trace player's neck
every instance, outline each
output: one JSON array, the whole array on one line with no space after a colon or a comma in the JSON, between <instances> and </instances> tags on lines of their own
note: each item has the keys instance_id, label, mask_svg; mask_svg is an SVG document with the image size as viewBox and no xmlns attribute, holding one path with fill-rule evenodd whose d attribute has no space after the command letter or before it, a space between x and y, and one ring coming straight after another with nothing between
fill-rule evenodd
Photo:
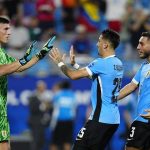
<instances>
[{"instance_id":1,"label":"player's neck","mask_svg":"<svg viewBox=\"0 0 150 150\"><path fill-rule=\"evenodd\" d=\"M108 57L116 54L112 51L113 52L108 52L107 54L107 52L103 54L102 58L103 56L103 58Z\"/></svg>"},{"instance_id":2,"label":"player's neck","mask_svg":"<svg viewBox=\"0 0 150 150\"><path fill-rule=\"evenodd\" d=\"M148 63L150 63L150 55L147 59Z\"/></svg>"}]
</instances>

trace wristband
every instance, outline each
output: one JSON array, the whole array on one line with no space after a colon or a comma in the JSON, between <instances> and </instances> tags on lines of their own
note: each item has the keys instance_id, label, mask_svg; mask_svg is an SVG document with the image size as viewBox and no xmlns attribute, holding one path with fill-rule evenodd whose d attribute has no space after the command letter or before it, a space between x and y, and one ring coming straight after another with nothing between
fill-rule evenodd
<instances>
[{"instance_id":1,"label":"wristband","mask_svg":"<svg viewBox=\"0 0 150 150\"><path fill-rule=\"evenodd\" d=\"M57 64L60 69L63 65L66 65L62 62L60 62Z\"/></svg>"},{"instance_id":2,"label":"wristband","mask_svg":"<svg viewBox=\"0 0 150 150\"><path fill-rule=\"evenodd\" d=\"M78 70L80 66L80 64L79 66L76 62L73 66L76 70Z\"/></svg>"},{"instance_id":3,"label":"wristband","mask_svg":"<svg viewBox=\"0 0 150 150\"><path fill-rule=\"evenodd\" d=\"M27 62L27 61L24 57L20 59L19 58L19 62L22 66L26 64Z\"/></svg>"}]
</instances>

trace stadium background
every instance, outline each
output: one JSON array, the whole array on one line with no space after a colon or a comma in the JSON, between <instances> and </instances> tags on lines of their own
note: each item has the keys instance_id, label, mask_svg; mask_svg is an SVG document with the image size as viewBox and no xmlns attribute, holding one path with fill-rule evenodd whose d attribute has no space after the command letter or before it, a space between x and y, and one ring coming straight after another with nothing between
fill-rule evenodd
<instances>
[{"instance_id":1,"label":"stadium background","mask_svg":"<svg viewBox=\"0 0 150 150\"><path fill-rule=\"evenodd\" d=\"M119 32L121 36L121 43L119 47L116 51L118 57L121 58L124 64L125 72L122 86L128 83L132 78L142 62L138 57L136 48L141 32L146 31L150 31L150 0L71 0L48 0L44 0L40 3L41 0L0 0L0 16L9 16L12 21L12 34L9 43L5 47L9 54L17 58L22 57L26 49L33 40L37 40L39 44L39 48L48 38L52 34L57 34L57 40L55 45L60 48L62 52L69 53L69 49L72 43L74 45L79 36L83 36L83 42L77 41L76 46L76 53L77 61L82 67L86 65L97 56L97 50L96 45L100 32L104 29L109 27ZM80 128L84 123L87 118L87 111L90 104L90 87L91 81L88 79L81 79L76 81L72 81L65 77L51 61L48 57L47 57L30 69L20 74L14 74L9 76L8 97L8 117L11 128L12 149L16 150L21 148L23 150L22 145L27 147L32 141L30 134L30 129L27 123L29 115L28 100L28 96L35 90L36 82L42 80L47 83L49 92L52 96L53 94L51 90L52 86L58 81L65 80L67 79L72 84L72 88L76 95L77 99L77 109L74 130L74 137L75 137ZM118 130L109 144L109 150L122 150L124 146L128 122L132 122L136 107L136 101L137 93L134 93L121 102L119 102L119 107L121 115L121 123ZM46 140L44 150L48 150L48 145L51 139L51 129L47 127L45 134ZM39 6L45 4L49 6L50 10L43 16L43 12L37 11ZM130 114L131 119L127 117L126 113ZM69 64L69 58L65 61Z\"/></svg>"}]
</instances>

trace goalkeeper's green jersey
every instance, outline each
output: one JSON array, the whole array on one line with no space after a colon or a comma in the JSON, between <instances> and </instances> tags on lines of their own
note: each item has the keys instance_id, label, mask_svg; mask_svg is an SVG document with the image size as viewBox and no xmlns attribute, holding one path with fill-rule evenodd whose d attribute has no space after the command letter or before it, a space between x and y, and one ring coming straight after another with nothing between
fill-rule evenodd
<instances>
[{"instance_id":1,"label":"goalkeeper's green jersey","mask_svg":"<svg viewBox=\"0 0 150 150\"><path fill-rule=\"evenodd\" d=\"M0 76L0 117L5 116L7 116L7 109L6 105L7 99L7 75L5 76ZM8 64L13 62L17 60L16 59L10 56L6 53L4 49L0 48L0 65Z\"/></svg>"}]
</instances>

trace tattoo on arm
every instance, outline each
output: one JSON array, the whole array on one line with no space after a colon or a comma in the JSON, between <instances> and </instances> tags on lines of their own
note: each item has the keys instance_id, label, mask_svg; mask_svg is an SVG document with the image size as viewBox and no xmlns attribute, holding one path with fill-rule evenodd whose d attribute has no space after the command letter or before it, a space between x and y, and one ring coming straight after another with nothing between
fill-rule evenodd
<instances>
[{"instance_id":1,"label":"tattoo on arm","mask_svg":"<svg viewBox=\"0 0 150 150\"><path fill-rule=\"evenodd\" d=\"M66 75L68 76L68 71L67 73L68 67L65 65L64 64L61 68L62 72Z\"/></svg>"}]
</instances>

